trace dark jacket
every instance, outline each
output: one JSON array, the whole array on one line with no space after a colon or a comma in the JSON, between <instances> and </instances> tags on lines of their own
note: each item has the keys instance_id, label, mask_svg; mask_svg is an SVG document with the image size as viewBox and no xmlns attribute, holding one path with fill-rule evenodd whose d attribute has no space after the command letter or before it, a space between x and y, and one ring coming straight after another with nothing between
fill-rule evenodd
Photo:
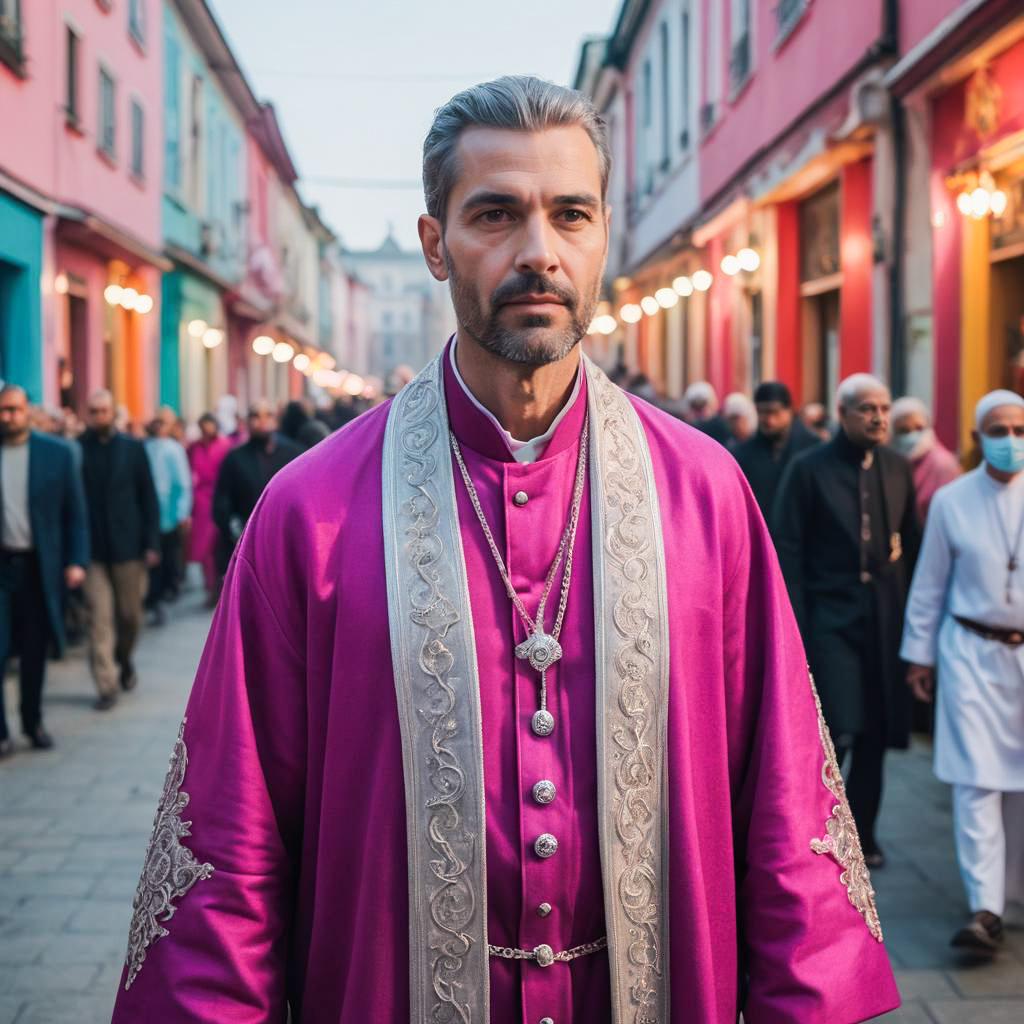
<instances>
[{"instance_id":1,"label":"dark jacket","mask_svg":"<svg viewBox=\"0 0 1024 1024\"><path fill-rule=\"evenodd\" d=\"M772 523L772 510L779 483L786 468L797 454L822 442L794 416L787 439L780 448L776 449L773 442L759 431L749 439L736 445L733 453L749 483L763 515L771 530Z\"/></svg>"},{"instance_id":2,"label":"dark jacket","mask_svg":"<svg viewBox=\"0 0 1024 1024\"><path fill-rule=\"evenodd\" d=\"M32 431L29 441L28 494L29 513L34 545L43 586L44 599L52 633L59 650L63 650L65 641L63 607L65 593L64 570L69 566L87 567L90 559L88 526L83 488L70 445L62 440ZM0 445L0 462L5 450ZM0 500L0 517L3 506Z\"/></svg>"},{"instance_id":3,"label":"dark jacket","mask_svg":"<svg viewBox=\"0 0 1024 1024\"><path fill-rule=\"evenodd\" d=\"M279 434L274 434L272 450L268 451L264 445L251 440L231 450L221 464L215 488L212 512L214 521L227 545L232 548L237 538L235 527L244 526L267 484L274 475L289 462L305 450L299 445Z\"/></svg>"},{"instance_id":4,"label":"dark jacket","mask_svg":"<svg viewBox=\"0 0 1024 1024\"><path fill-rule=\"evenodd\" d=\"M710 436L724 446L729 447L734 440L734 436L725 417L720 412L712 416L702 420L697 421L692 424L697 429Z\"/></svg>"},{"instance_id":5,"label":"dark jacket","mask_svg":"<svg viewBox=\"0 0 1024 1024\"><path fill-rule=\"evenodd\" d=\"M104 443L94 431L87 431L82 437L82 474L90 526L92 560L103 563L119 563L143 558L146 551L160 551L159 507L148 459L142 442L123 434L117 434Z\"/></svg>"},{"instance_id":6,"label":"dark jacket","mask_svg":"<svg viewBox=\"0 0 1024 1024\"><path fill-rule=\"evenodd\" d=\"M784 576L822 702L826 720L834 737L866 734L890 746L905 747L909 737L910 700L898 654L906 599L920 540L911 468L906 460L886 447L875 448L872 467L862 469L863 452L840 431L833 440L796 456L783 476L773 511L773 531ZM862 500L872 509L870 537L866 541L861 532Z\"/></svg>"}]
</instances>

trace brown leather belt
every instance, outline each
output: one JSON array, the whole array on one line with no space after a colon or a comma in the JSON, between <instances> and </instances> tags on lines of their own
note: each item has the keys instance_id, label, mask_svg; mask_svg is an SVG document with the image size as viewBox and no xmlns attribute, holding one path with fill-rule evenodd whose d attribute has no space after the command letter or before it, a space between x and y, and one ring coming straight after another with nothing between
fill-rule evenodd
<instances>
[{"instance_id":1,"label":"brown leather belt","mask_svg":"<svg viewBox=\"0 0 1024 1024\"><path fill-rule=\"evenodd\" d=\"M954 615L955 620L962 626L972 632L986 639L997 641L1011 647L1017 647L1024 644L1024 630L993 627Z\"/></svg>"}]
</instances>

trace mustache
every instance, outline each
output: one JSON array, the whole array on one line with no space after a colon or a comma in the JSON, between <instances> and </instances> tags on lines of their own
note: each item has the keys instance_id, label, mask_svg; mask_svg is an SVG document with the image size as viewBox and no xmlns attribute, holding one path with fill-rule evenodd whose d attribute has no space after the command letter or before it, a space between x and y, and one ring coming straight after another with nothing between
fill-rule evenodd
<instances>
[{"instance_id":1,"label":"mustache","mask_svg":"<svg viewBox=\"0 0 1024 1024\"><path fill-rule=\"evenodd\" d=\"M570 308L575 308L578 302L578 295L574 289L557 283L543 275L533 274L520 274L498 287L491 295L492 307L512 300L533 294L543 294L553 296Z\"/></svg>"}]
</instances>

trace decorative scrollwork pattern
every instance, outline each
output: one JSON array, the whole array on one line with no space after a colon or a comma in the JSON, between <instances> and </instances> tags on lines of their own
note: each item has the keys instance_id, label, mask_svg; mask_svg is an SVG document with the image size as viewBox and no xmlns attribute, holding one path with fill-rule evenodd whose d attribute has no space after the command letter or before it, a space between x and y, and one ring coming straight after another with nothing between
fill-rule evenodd
<instances>
[{"instance_id":1,"label":"decorative scrollwork pattern","mask_svg":"<svg viewBox=\"0 0 1024 1024\"><path fill-rule=\"evenodd\" d=\"M875 902L875 893L865 861L855 822L846 797L845 788L832 739L824 717L821 703L812 677L810 682L817 711L819 732L824 758L821 774L822 782L837 801L825 826L825 836L811 839L810 845L813 853L830 855L841 867L840 882L845 885L850 903L862 916L872 936L879 942L883 942L883 934Z\"/></svg>"},{"instance_id":2,"label":"decorative scrollwork pattern","mask_svg":"<svg viewBox=\"0 0 1024 1024\"><path fill-rule=\"evenodd\" d=\"M141 969L148 947L170 932L160 924L170 920L176 910L175 901L181 899L197 881L209 878L215 870L211 864L198 862L181 840L189 835L192 822L182 820L181 813L190 800L188 794L181 789L187 766L187 752L183 737L185 723L183 719L174 745L142 872L133 901L133 913L125 964L127 968L125 990L129 989Z\"/></svg>"},{"instance_id":3,"label":"decorative scrollwork pattern","mask_svg":"<svg viewBox=\"0 0 1024 1024\"><path fill-rule=\"evenodd\" d=\"M605 829L605 884L613 886L614 900L609 902L609 933L615 978L622 972L621 984L612 983L617 1020L646 1024L668 1024L666 891L667 887L662 783L664 739L667 711L667 624L664 618L665 577L657 506L640 421L626 397L595 367L588 365L600 459L599 515L603 552L595 542L595 555L606 598L610 601L610 627L603 628L604 644L597 650L607 676L604 696L597 696L605 734L605 763L599 767L611 777L602 787L602 815L613 814L613 821Z\"/></svg>"},{"instance_id":4,"label":"decorative scrollwork pattern","mask_svg":"<svg viewBox=\"0 0 1024 1024\"><path fill-rule=\"evenodd\" d=\"M407 810L410 820L411 997L413 1018L444 1024L487 1020L486 936L483 915L483 864L482 763L478 763L480 746L475 671L468 663L474 650L469 609L455 568L458 522L450 469L440 367L437 361L404 389L396 403L393 441L386 442L384 491L395 484L388 475L397 474L396 548L387 559L396 584L391 606L401 647L414 653L413 666L398 670L402 650L396 651L396 675L407 753Z\"/></svg>"}]
</instances>

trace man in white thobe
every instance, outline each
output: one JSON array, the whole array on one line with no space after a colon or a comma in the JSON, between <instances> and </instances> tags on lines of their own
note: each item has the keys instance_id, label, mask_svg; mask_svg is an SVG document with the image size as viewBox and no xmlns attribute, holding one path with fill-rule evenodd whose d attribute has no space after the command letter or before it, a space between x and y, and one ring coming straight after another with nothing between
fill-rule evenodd
<instances>
[{"instance_id":1,"label":"man in white thobe","mask_svg":"<svg viewBox=\"0 0 1024 1024\"><path fill-rule=\"evenodd\" d=\"M935 775L952 787L956 851L971 914L969 921L953 936L952 945L983 953L995 953L1003 939L1002 917L1007 899L1019 900L1024 894L1024 471L1024 398L1010 391L994 391L977 403L974 438L982 445L984 461L978 468L940 489L933 499L908 601L900 656L909 663L908 682L918 699L931 700L938 679L934 757Z\"/></svg>"}]
</instances>

